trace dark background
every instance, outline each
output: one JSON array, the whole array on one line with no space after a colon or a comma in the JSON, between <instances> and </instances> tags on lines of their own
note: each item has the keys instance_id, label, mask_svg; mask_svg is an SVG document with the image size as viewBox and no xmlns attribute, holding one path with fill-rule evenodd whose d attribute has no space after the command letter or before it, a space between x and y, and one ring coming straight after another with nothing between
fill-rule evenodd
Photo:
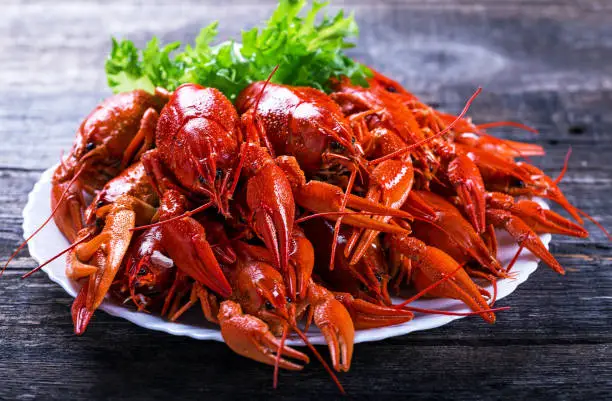
<instances>
[{"instance_id":1,"label":"dark background","mask_svg":"<svg viewBox=\"0 0 612 401\"><path fill-rule=\"evenodd\" d=\"M456 114L478 84L485 89L470 111L476 122L515 119L540 129L540 136L500 129L499 135L542 143L550 154L537 162L548 174L557 175L570 144L574 152L562 187L570 201L612 228L612 181L612 1L581 0L373 1L333 2L356 12L362 34L354 56L397 79L426 101ZM351 372L340 376L350 396L363 399L375 397L429 399L605 399L612 391L612 284L610 243L595 229L588 240L554 237L550 249L569 272L562 278L543 266L511 296L498 304L513 308L499 315L498 323L490 327L477 318L467 318L440 328L374 343L357 345ZM275 2L223 1L109 1L1 1L0 6L0 260L5 260L21 240L21 214L27 195L43 170L58 161L61 149L67 149L82 118L108 93L102 66L110 45L109 35L127 36L141 45L154 33L164 41L191 40L202 26L219 18L223 38L268 16ZM83 338L73 336L69 308L72 299L42 273L23 281L17 277L36 266L25 250L0 281L0 399L144 399L332 398L338 393L320 366L313 362L301 373L281 373L279 390L271 390L272 369L235 355L224 344L186 339L143 329L100 312Z\"/></svg>"}]
</instances>

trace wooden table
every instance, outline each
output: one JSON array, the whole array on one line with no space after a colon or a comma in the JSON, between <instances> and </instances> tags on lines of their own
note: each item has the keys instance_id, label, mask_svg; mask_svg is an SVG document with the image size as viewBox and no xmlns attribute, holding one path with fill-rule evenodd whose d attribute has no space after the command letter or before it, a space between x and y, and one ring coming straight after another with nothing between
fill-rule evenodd
<instances>
[{"instance_id":1,"label":"wooden table","mask_svg":"<svg viewBox=\"0 0 612 401\"><path fill-rule=\"evenodd\" d=\"M569 146L574 150L562 187L570 201L612 229L612 3L605 0L473 0L354 1L347 1L345 8L355 10L362 34L354 56L395 77L428 102L456 114L478 84L485 88L470 112L476 121L518 120L540 129L540 136L500 129L500 135L544 144L549 154L537 163L552 176L558 174ZM510 297L499 303L513 309L499 315L499 322L491 327L476 318L465 319L440 328L374 343L357 345L352 371L340 377L351 397L365 399L381 396L432 399L603 399L612 393L612 283L610 243L594 228L589 239L554 238L550 249L569 272L562 278L543 266ZM223 38L266 17L274 2L192 0L173 5L171 0L129 3L122 1L2 1L0 8L0 259L5 260L22 239L21 214L27 195L43 170L57 161L62 149L67 149L81 118L108 93L103 66L112 35L127 36L141 45L154 33L164 41L192 39L201 26L219 18ZM69 312L71 298L42 273L22 282L18 276L36 266L25 250L0 281L0 399L245 399L254 397L331 398L338 394L322 368L314 362L299 374L281 373L279 390L271 390L271 369L235 355L221 343L197 341L142 329L128 322L99 312L84 338L73 336Z\"/></svg>"}]
</instances>

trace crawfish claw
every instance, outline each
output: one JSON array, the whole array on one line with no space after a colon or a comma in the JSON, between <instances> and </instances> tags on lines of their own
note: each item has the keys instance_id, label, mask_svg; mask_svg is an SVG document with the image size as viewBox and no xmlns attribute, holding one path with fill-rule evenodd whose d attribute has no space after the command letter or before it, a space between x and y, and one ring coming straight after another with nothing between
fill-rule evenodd
<instances>
[{"instance_id":1,"label":"crawfish claw","mask_svg":"<svg viewBox=\"0 0 612 401\"><path fill-rule=\"evenodd\" d=\"M519 200L515 205L513 212L529 225L536 233L549 233L585 238L589 236L588 231L581 226L576 224L553 211L545 209L536 202L529 200Z\"/></svg>"},{"instance_id":2,"label":"crawfish claw","mask_svg":"<svg viewBox=\"0 0 612 401\"><path fill-rule=\"evenodd\" d=\"M449 179L455 188L470 222L478 234L485 232L485 186L481 175L478 169L472 160L468 157L464 155L459 155L449 164L448 171Z\"/></svg>"},{"instance_id":3,"label":"crawfish claw","mask_svg":"<svg viewBox=\"0 0 612 401\"><path fill-rule=\"evenodd\" d=\"M295 211L295 205L290 183L282 169L278 167L265 149L250 143L246 149L247 163L257 166L247 184L247 202L253 216L255 231L264 242L269 250L273 253L276 267L283 272L287 272L288 267L291 232L293 226ZM262 162L250 160L264 160Z\"/></svg>"},{"instance_id":4,"label":"crawfish claw","mask_svg":"<svg viewBox=\"0 0 612 401\"><path fill-rule=\"evenodd\" d=\"M390 244L407 258L410 258L415 268L413 274L412 280L415 287L419 291L424 289L448 275L453 275L451 279L429 290L428 295L436 297L459 299L475 312L479 313L482 318L489 323L495 323L495 316L493 312L489 312L490 307L483 297L478 287L472 280L464 269L451 257L441 250L428 245L413 237L393 235L389 240Z\"/></svg>"},{"instance_id":5,"label":"crawfish claw","mask_svg":"<svg viewBox=\"0 0 612 401\"><path fill-rule=\"evenodd\" d=\"M311 281L308 298L313 309L314 322L324 336L329 348L331 361L335 370L339 372L349 370L352 358L354 339L354 327L349 313L342 303L335 299L332 293Z\"/></svg>"},{"instance_id":6,"label":"crawfish claw","mask_svg":"<svg viewBox=\"0 0 612 401\"><path fill-rule=\"evenodd\" d=\"M486 213L487 220L497 228L503 229L511 235L519 245L525 247L543 261L556 272L560 274L566 274L563 268L551 253L546 248L537 234L520 218L507 211L499 209L488 209Z\"/></svg>"},{"instance_id":7,"label":"crawfish claw","mask_svg":"<svg viewBox=\"0 0 612 401\"><path fill-rule=\"evenodd\" d=\"M229 347L235 352L241 355L259 362L270 365L274 365L279 352L289 357L305 363L309 362L308 356L286 345L281 346L280 342L271 332L267 324L255 316L244 314L239 304L229 300L222 303L219 311L218 318L221 328L221 332L224 340ZM303 366L281 357L279 360L279 367L289 370L301 370Z\"/></svg>"},{"instance_id":8,"label":"crawfish claw","mask_svg":"<svg viewBox=\"0 0 612 401\"><path fill-rule=\"evenodd\" d=\"M89 282L88 278L80 290L72 304L71 311L74 329L74 333L77 335L82 335L85 331L94 312L86 307L86 300L88 292Z\"/></svg>"}]
</instances>

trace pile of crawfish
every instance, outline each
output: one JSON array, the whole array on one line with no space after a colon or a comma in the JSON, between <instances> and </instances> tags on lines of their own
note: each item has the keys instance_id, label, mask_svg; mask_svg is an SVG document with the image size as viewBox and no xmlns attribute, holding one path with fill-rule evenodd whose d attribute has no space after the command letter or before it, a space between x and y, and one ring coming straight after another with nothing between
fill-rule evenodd
<instances>
[{"instance_id":1,"label":"pile of crawfish","mask_svg":"<svg viewBox=\"0 0 612 401\"><path fill-rule=\"evenodd\" d=\"M554 180L524 160L545 153L540 146L495 138L486 133L486 128L521 124L504 122L476 125L464 116L470 102L458 117L432 109L392 80L376 72L366 87L354 86L348 79L333 81L331 95L312 88L257 82L247 86L233 103L217 90L186 83L171 93L158 88L153 95L139 90L115 95L98 106L81 125L70 153L63 158L52 179L51 201L55 223L72 244L67 250L67 275L82 285L71 309L76 334L83 334L94 312L108 295L141 311L158 313L173 322L198 303L206 320L219 325L226 344L238 354L285 369L300 370L309 356L284 344L291 332L308 342L298 323L316 324L328 343L332 368L347 372L351 363L355 331L410 322L414 312L445 313L414 308L409 304L421 296L455 298L489 323L495 322L495 293L481 286L512 275L512 264L503 267L497 260L496 229L507 231L513 239L561 275L565 272L537 236L546 233L588 237L581 217L589 216L570 204L557 186L563 174ZM577 223L538 205L531 197L548 198L563 207ZM393 305L389 294L410 289L415 295L401 305Z\"/></svg>"}]
</instances>

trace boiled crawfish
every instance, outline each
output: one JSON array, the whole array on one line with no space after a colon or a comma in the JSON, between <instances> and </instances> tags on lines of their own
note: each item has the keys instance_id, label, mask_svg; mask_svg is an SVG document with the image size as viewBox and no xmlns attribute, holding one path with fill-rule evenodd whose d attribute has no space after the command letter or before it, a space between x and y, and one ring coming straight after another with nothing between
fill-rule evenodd
<instances>
[{"instance_id":1,"label":"boiled crawfish","mask_svg":"<svg viewBox=\"0 0 612 401\"><path fill-rule=\"evenodd\" d=\"M73 242L78 231L83 227L82 216L86 206L82 191L93 194L102 188L108 181L116 176L132 162L138 159L144 151L153 146L153 137L157 122L158 114L167 99L167 95L163 90L159 90L153 95L141 90L117 94L97 106L81 124L77 132L75 141L70 151L61 161L52 178L51 206L55 211L53 216L56 224L69 241Z\"/></svg>"},{"instance_id":2,"label":"boiled crawfish","mask_svg":"<svg viewBox=\"0 0 612 401\"><path fill-rule=\"evenodd\" d=\"M186 83L170 94L158 89L155 94L137 91L117 95L104 102L81 124L75 144L53 175L51 201L57 226L72 243L67 252L67 275L83 285L71 308L76 333L81 334L109 292L142 311L158 312L173 322L198 303L206 320L219 326L226 343L238 354L281 368L299 371L310 357L284 344L289 336L301 338L335 378L333 372L307 340L299 323L317 325L328 345L333 371L347 371L351 364L355 331L409 322L416 313L453 313L415 308L410 302L422 296L456 298L489 323L495 322L496 280L512 276L512 263L503 267L497 259L496 229L507 231L522 249L527 248L560 274L565 272L537 235L547 233L587 237L581 218L592 218L569 203L558 187L564 171L555 181L527 162L514 159L544 154L540 146L493 138L485 129L506 125L530 129L510 121L477 125L463 117L474 95L458 117L428 107L393 80L375 71L368 88L357 87L344 78L331 83L334 91L330 96L316 89L260 82L246 86L233 105L219 90ZM549 198L565 208L577 224L533 201L514 196ZM389 291L417 291L402 304L394 304ZM483 280L493 283L493 293L482 287Z\"/></svg>"}]
</instances>

